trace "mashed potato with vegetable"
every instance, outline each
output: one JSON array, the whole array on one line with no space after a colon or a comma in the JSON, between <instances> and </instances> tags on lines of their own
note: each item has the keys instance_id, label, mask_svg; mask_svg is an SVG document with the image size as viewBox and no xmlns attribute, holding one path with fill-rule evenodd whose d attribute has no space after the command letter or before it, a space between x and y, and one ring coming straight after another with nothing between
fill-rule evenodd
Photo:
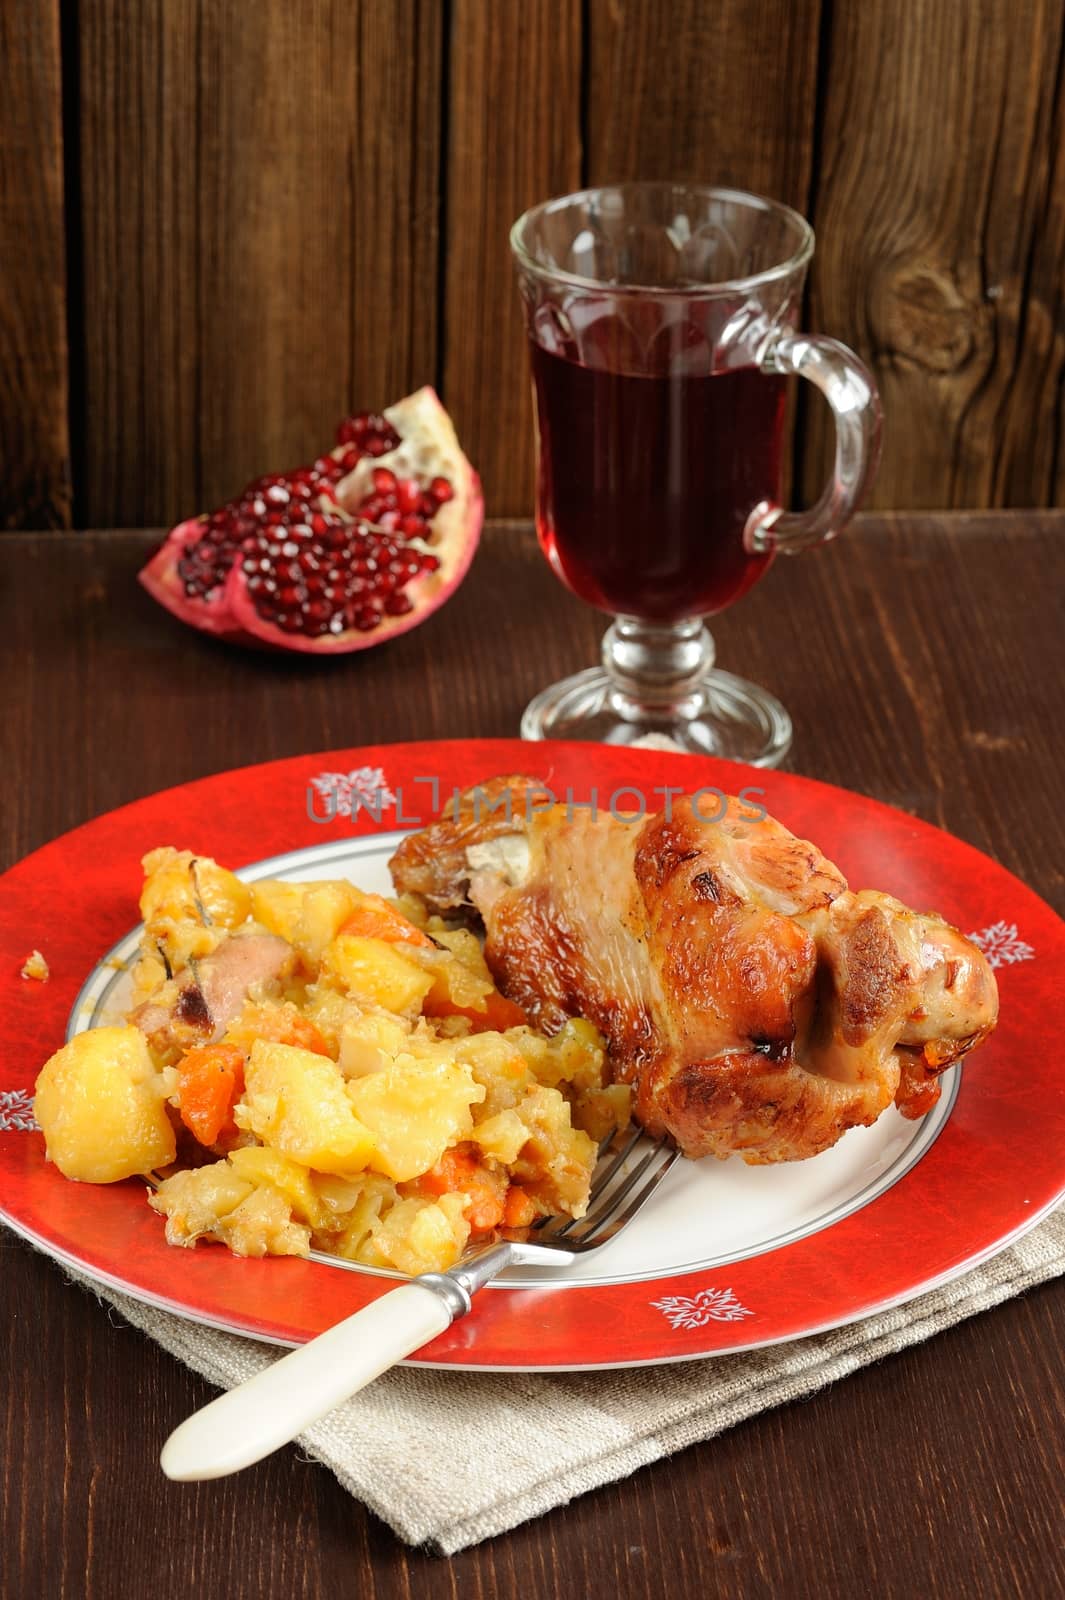
<instances>
[{"instance_id":1,"label":"mashed potato with vegetable","mask_svg":"<svg viewBox=\"0 0 1065 1600\"><path fill-rule=\"evenodd\" d=\"M146 927L133 977L136 1003L125 1024L79 1034L51 1058L38 1077L35 1110L51 1161L72 1181L111 1182L163 1169L164 1179L147 1202L165 1219L167 1241L178 1246L216 1239L241 1256L305 1255L312 1249L411 1274L452 1266L469 1242L519 1234L543 1215L584 1213L598 1141L629 1120L629 1089L604 1083L604 1043L592 1024L576 1019L550 1039L529 1028L521 1011L497 991L472 933L431 916L415 896L391 902L341 881L300 884L269 880L247 885L210 859L166 847L148 854L140 906Z\"/></svg>"}]
</instances>

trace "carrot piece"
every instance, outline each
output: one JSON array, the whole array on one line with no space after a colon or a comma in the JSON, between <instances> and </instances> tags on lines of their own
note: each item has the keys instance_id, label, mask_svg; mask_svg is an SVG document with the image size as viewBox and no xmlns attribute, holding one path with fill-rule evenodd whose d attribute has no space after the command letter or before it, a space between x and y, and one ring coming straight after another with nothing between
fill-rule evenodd
<instances>
[{"instance_id":1,"label":"carrot piece","mask_svg":"<svg viewBox=\"0 0 1065 1600\"><path fill-rule=\"evenodd\" d=\"M418 1180L420 1187L429 1193L438 1195L455 1191L464 1191L473 1178L478 1166L476 1158L470 1150L456 1146L445 1151L435 1166Z\"/></svg>"},{"instance_id":2,"label":"carrot piece","mask_svg":"<svg viewBox=\"0 0 1065 1600\"><path fill-rule=\"evenodd\" d=\"M329 1055L330 1051L317 1025L298 1011L292 1003L279 1006L268 1003L247 1008L234 1032L248 1050L254 1038L305 1049L318 1054Z\"/></svg>"},{"instance_id":3,"label":"carrot piece","mask_svg":"<svg viewBox=\"0 0 1065 1600\"><path fill-rule=\"evenodd\" d=\"M496 990L487 997L486 1008L489 1028L498 1031L504 1031L509 1028L526 1025L529 1019L523 1009Z\"/></svg>"},{"instance_id":4,"label":"carrot piece","mask_svg":"<svg viewBox=\"0 0 1065 1600\"><path fill-rule=\"evenodd\" d=\"M219 1043L191 1049L178 1064L180 1112L183 1123L199 1142L207 1147L216 1143L222 1133L237 1131L232 1116L232 1107L244 1084L244 1056L235 1045Z\"/></svg>"},{"instance_id":5,"label":"carrot piece","mask_svg":"<svg viewBox=\"0 0 1065 1600\"><path fill-rule=\"evenodd\" d=\"M379 939L388 942L403 942L435 949L432 939L379 896L372 895L340 926L339 933Z\"/></svg>"},{"instance_id":6,"label":"carrot piece","mask_svg":"<svg viewBox=\"0 0 1065 1600\"><path fill-rule=\"evenodd\" d=\"M459 1146L446 1151L434 1168L419 1179L419 1187L430 1195L459 1192L467 1195L468 1201L464 1214L473 1232L487 1232L498 1226L504 1215L504 1200L498 1183L494 1183L474 1154Z\"/></svg>"},{"instance_id":7,"label":"carrot piece","mask_svg":"<svg viewBox=\"0 0 1065 1600\"><path fill-rule=\"evenodd\" d=\"M432 1018L459 1016L467 1018L471 1023L475 1032L488 1031L504 1031L509 1028L526 1024L527 1016L521 1008L494 989L486 996L481 1009L458 1005L434 989L424 999L422 1009L423 1015Z\"/></svg>"},{"instance_id":8,"label":"carrot piece","mask_svg":"<svg viewBox=\"0 0 1065 1600\"><path fill-rule=\"evenodd\" d=\"M528 1228L535 1220L538 1213L537 1208L529 1194L520 1186L512 1185L507 1192L503 1213L503 1223L506 1228Z\"/></svg>"},{"instance_id":9,"label":"carrot piece","mask_svg":"<svg viewBox=\"0 0 1065 1600\"><path fill-rule=\"evenodd\" d=\"M276 1041L323 1055L330 1055L328 1047L319 1029L311 1019L297 1013L287 1020L287 1026L277 1029L279 1036Z\"/></svg>"}]
</instances>

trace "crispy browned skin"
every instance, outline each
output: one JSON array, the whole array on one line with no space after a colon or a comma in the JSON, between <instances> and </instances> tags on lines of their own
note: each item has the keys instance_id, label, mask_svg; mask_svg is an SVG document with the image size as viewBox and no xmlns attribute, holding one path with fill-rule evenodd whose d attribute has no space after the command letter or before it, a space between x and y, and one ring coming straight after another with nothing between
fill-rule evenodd
<instances>
[{"instance_id":1,"label":"crispy browned skin","mask_svg":"<svg viewBox=\"0 0 1065 1600\"><path fill-rule=\"evenodd\" d=\"M920 915L875 890L851 893L842 874L812 845L732 799L722 820L706 823L684 799L666 816L630 822L561 807L527 810L528 779L498 779L491 798L513 789L509 818L465 797L452 815L402 843L391 866L399 890L415 889L441 909L471 903L485 920L487 959L503 991L548 1030L577 1013L593 1019L607 1037L614 1076L634 1085L637 1117L652 1133L669 1133L688 1156L741 1154L749 1163L799 1159L829 1148L851 1126L871 1124L894 1099L905 1115L920 1116L939 1098L938 1074L988 1035L998 1017L995 979L980 950L935 914Z\"/></svg>"},{"instance_id":2,"label":"crispy browned skin","mask_svg":"<svg viewBox=\"0 0 1065 1600\"><path fill-rule=\"evenodd\" d=\"M467 857L468 848L514 832L514 816L524 817L525 793L541 788L533 780L517 775L489 778L461 797L457 805L449 805L437 821L405 838L394 860L402 859L402 883L395 879L398 889L424 896L437 911L450 911L467 906L470 868Z\"/></svg>"}]
</instances>

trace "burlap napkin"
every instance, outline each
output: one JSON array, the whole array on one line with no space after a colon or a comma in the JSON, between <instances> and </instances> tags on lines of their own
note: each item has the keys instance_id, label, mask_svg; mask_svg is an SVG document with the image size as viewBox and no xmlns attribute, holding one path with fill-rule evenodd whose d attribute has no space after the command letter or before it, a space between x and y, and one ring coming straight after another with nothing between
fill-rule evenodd
<instances>
[{"instance_id":1,"label":"burlap napkin","mask_svg":"<svg viewBox=\"0 0 1065 1600\"><path fill-rule=\"evenodd\" d=\"M964 1277L899 1308L831 1333L757 1352L677 1365L553 1376L470 1374L403 1368L388 1374L302 1435L299 1444L406 1541L449 1554L504 1531L689 1444L706 1439L768 1407L799 1397L1065 1271L1065 1212L1063 1207L1008 1249ZM71 1274L125 1318L214 1384L229 1388L277 1358L277 1352L253 1341L204 1329Z\"/></svg>"}]
</instances>

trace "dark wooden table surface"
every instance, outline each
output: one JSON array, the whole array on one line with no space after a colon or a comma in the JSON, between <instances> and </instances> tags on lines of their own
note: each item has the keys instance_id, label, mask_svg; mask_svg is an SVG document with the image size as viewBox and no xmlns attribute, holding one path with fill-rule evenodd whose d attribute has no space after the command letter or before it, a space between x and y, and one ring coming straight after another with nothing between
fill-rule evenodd
<instances>
[{"instance_id":1,"label":"dark wooden table surface","mask_svg":"<svg viewBox=\"0 0 1065 1600\"><path fill-rule=\"evenodd\" d=\"M156 1466L166 1431L211 1396L206 1385L61 1277L56 1267L5 1232L0 1238L4 1353L0 1413L0 1594L6 1597L351 1597L822 1596L1051 1596L1062 1593L1065 1293L1053 1283L832 1387L801 1405L780 1409L449 1561L408 1550L345 1493L329 1473L286 1450L243 1476L191 1488L168 1484ZM360 742L444 736L516 734L521 707L548 679L593 661L603 620L569 597L550 575L526 529L492 528L468 582L438 618L384 650L324 663L255 657L212 645L158 611L132 580L153 536L136 532L0 536L0 868L83 819L154 790L234 765ZM837 546L776 568L736 611L718 620L719 660L776 690L796 718L794 769L868 793L950 829L1001 860L1059 908L1065 908L1062 607L1065 513L867 517Z\"/></svg>"}]
</instances>

